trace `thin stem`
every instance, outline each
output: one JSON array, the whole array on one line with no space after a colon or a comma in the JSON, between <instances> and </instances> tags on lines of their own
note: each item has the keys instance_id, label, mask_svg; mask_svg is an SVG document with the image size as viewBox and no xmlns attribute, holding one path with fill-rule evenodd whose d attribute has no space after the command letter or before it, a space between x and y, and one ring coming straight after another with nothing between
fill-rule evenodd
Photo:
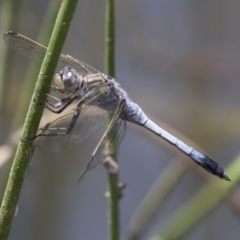
<instances>
[{"instance_id":1,"label":"thin stem","mask_svg":"<svg viewBox=\"0 0 240 240\"><path fill-rule=\"evenodd\" d=\"M106 0L106 31L105 42L106 40L105 47L105 61L106 73L111 76L114 77L115 77L115 36L114 29L115 25L114 16L114 0Z\"/></svg>"},{"instance_id":2,"label":"thin stem","mask_svg":"<svg viewBox=\"0 0 240 240\"><path fill-rule=\"evenodd\" d=\"M114 44L114 0L107 0L106 3L106 21L105 50L106 50L105 55L105 60L106 72L109 76L115 77ZM120 227L119 220L119 216L118 193L118 175L109 173L109 190L110 194L109 199L109 239L112 240L118 240L119 238ZM114 149L114 153L112 157L116 162L117 156L117 150L113 143L113 146L110 146Z\"/></svg>"},{"instance_id":3,"label":"thin stem","mask_svg":"<svg viewBox=\"0 0 240 240\"><path fill-rule=\"evenodd\" d=\"M231 177L232 183L224 182L218 179L214 179L210 181L205 185L191 198L180 207L161 227L161 234L153 236L150 240L155 240L180 239L195 227L198 222L203 221L204 217L212 211L222 201L228 196L230 191L231 191L236 187L240 180L239 167L240 169L240 155L238 155L227 169L227 171ZM225 216L222 216L223 221Z\"/></svg>"},{"instance_id":4,"label":"thin stem","mask_svg":"<svg viewBox=\"0 0 240 240\"><path fill-rule=\"evenodd\" d=\"M167 166L166 166L160 174L158 179L141 202L135 212L130 223L128 234L126 239L129 240L140 239L146 231L156 214L163 208L163 204L166 202L167 198L173 190L173 189L177 187L177 184L184 175L187 169L181 164L177 164L177 161L173 161Z\"/></svg>"},{"instance_id":5,"label":"thin stem","mask_svg":"<svg viewBox=\"0 0 240 240\"><path fill-rule=\"evenodd\" d=\"M37 81L35 90L32 99L34 98L39 102L44 102L47 97L43 94L37 94L40 92L48 92L62 47L64 43L77 3L77 0L63 0L60 8L49 44L48 49L41 68ZM14 161L12 167L2 203L0 214L0 240L7 240L10 230L12 222L16 209L25 175L27 171L28 164L32 155L34 149L34 145L32 141L28 142L20 142L18 146ZM31 101L24 125L21 137L23 139L28 139L33 136L36 135L38 127L43 111L43 107L40 106Z\"/></svg>"}]
</instances>

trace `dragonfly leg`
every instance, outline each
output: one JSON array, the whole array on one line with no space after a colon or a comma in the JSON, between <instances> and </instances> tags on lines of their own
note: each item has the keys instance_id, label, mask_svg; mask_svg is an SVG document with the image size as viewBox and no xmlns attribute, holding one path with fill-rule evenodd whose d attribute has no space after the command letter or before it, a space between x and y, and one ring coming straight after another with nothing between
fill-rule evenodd
<instances>
[{"instance_id":1,"label":"dragonfly leg","mask_svg":"<svg viewBox=\"0 0 240 240\"><path fill-rule=\"evenodd\" d=\"M80 109L76 109L70 122L68 126L64 127L49 127L54 121L47 123L44 127L37 129L41 131L43 131L42 132L33 137L30 138L25 140L20 138L21 142L28 142L37 138L41 136L53 136L66 135L70 133L74 126L76 121L79 116L81 111ZM43 133L46 131L48 131L48 133ZM51 132L53 133L50 133Z\"/></svg>"},{"instance_id":2,"label":"dragonfly leg","mask_svg":"<svg viewBox=\"0 0 240 240\"><path fill-rule=\"evenodd\" d=\"M46 94L50 97L58 101L57 103L52 103L51 101L47 100L45 103L39 102L35 99L33 101L38 104L43 106L49 110L50 111L54 113L60 114L62 112L77 98L75 95L61 99L59 99L53 96Z\"/></svg>"},{"instance_id":3,"label":"dragonfly leg","mask_svg":"<svg viewBox=\"0 0 240 240\"><path fill-rule=\"evenodd\" d=\"M77 97L75 96L71 97L68 97L64 99L59 100L57 103L54 104L50 101L48 99L44 106L50 111L54 113L57 113L58 114L64 111Z\"/></svg>"},{"instance_id":4,"label":"dragonfly leg","mask_svg":"<svg viewBox=\"0 0 240 240\"><path fill-rule=\"evenodd\" d=\"M55 100L57 102L62 102L62 103L70 98L69 96L61 99L54 96L50 94L46 93L47 97L48 97ZM47 100L49 103L50 104L53 106L56 105L51 102L51 101L47 99Z\"/></svg>"},{"instance_id":5,"label":"dragonfly leg","mask_svg":"<svg viewBox=\"0 0 240 240\"><path fill-rule=\"evenodd\" d=\"M70 122L68 126L64 127L48 127L52 122L49 123L44 126L44 127L38 129L42 131L42 133L38 134L35 138L41 136L50 136L65 135L70 133L74 126L76 121L78 118L80 114L80 109L76 109ZM53 133L43 133L44 131L48 131L50 132L52 131ZM54 131L56 132L55 134ZM58 132L61 131L63 132Z\"/></svg>"}]
</instances>

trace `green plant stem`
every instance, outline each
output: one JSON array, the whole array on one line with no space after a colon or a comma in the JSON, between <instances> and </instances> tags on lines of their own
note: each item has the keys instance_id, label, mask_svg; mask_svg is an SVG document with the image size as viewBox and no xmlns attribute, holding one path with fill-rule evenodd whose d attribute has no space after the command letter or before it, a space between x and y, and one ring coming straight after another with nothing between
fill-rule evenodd
<instances>
[{"instance_id":1,"label":"green plant stem","mask_svg":"<svg viewBox=\"0 0 240 240\"><path fill-rule=\"evenodd\" d=\"M114 0L106 0L106 27L105 25L106 30L105 41L106 41L105 46L105 68L107 74L113 77L115 77L115 36L114 29L115 25L114 16Z\"/></svg>"},{"instance_id":2,"label":"green plant stem","mask_svg":"<svg viewBox=\"0 0 240 240\"><path fill-rule=\"evenodd\" d=\"M228 196L230 191L234 189L240 180L240 176L239 172L240 166L240 154L237 157L226 170L228 173L232 181L231 183L223 181L219 179L214 179L208 183L204 186L190 199L171 216L162 228L162 234L156 235L150 239L154 240L181 239L189 231L193 229L193 227L215 208L224 198Z\"/></svg>"},{"instance_id":3,"label":"green plant stem","mask_svg":"<svg viewBox=\"0 0 240 240\"><path fill-rule=\"evenodd\" d=\"M31 137L36 135L38 127L43 111L43 107L33 102L33 98L40 102L44 102L46 98L45 94L39 94L39 92L48 92L61 51L77 4L77 0L63 0L60 8L49 44L48 49L41 68L37 81L35 90L29 108L23 128L21 139L28 139ZM0 214L0 240L7 240L10 230L12 222L16 209L24 179L25 173L26 175L28 165L34 149L33 141L25 142L20 141L17 150L12 167L2 203Z\"/></svg>"},{"instance_id":4,"label":"green plant stem","mask_svg":"<svg viewBox=\"0 0 240 240\"><path fill-rule=\"evenodd\" d=\"M179 164L175 161L171 161L160 174L158 179L141 202L135 212L130 223L129 229L126 240L140 239L145 231L152 221L156 213L159 213L163 207L163 203L167 202L167 198L174 189L176 187L186 171L186 166Z\"/></svg>"},{"instance_id":5,"label":"green plant stem","mask_svg":"<svg viewBox=\"0 0 240 240\"><path fill-rule=\"evenodd\" d=\"M106 73L111 76L115 77L114 45L114 0L107 0L106 3L106 32L105 39L106 43L105 48L105 61ZM118 175L109 173L109 190L110 194L109 199L109 239L113 240L117 240L119 239L120 225L119 220L118 189ZM114 149L114 153L112 157L116 162L117 156L117 150L113 143L113 146L110 146Z\"/></svg>"}]
</instances>

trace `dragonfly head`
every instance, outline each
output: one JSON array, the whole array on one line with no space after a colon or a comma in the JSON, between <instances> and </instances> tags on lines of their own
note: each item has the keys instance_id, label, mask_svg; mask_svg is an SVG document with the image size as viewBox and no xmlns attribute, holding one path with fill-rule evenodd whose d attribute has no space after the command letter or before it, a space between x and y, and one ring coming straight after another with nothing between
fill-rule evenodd
<instances>
[{"instance_id":1,"label":"dragonfly head","mask_svg":"<svg viewBox=\"0 0 240 240\"><path fill-rule=\"evenodd\" d=\"M60 72L55 75L55 83L58 88L59 88L60 92L65 93L69 93L74 91L78 89L79 87L80 80L78 76L77 72L74 68L70 67L66 66L68 67L64 67Z\"/></svg>"}]
</instances>

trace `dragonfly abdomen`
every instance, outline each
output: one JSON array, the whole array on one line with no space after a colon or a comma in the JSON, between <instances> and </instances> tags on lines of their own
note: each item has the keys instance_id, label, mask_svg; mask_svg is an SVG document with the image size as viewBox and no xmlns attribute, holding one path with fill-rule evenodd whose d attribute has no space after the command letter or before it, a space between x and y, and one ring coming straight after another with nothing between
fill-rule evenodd
<instances>
[{"instance_id":1,"label":"dragonfly abdomen","mask_svg":"<svg viewBox=\"0 0 240 240\"><path fill-rule=\"evenodd\" d=\"M176 147L191 158L196 163L201 166L206 170L214 175L218 176L219 177L228 181L230 181L229 177L227 175L224 171L225 170L214 161L204 154L198 151L192 147L186 144L163 129L161 128L152 121L148 119L145 124L144 127L156 134Z\"/></svg>"}]
</instances>

